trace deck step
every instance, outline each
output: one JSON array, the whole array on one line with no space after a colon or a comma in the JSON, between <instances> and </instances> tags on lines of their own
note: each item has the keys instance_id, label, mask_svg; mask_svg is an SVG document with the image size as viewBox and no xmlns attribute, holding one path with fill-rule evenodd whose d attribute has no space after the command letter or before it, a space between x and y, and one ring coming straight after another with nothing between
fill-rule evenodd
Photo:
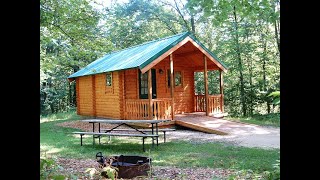
<instances>
[{"instance_id":1,"label":"deck step","mask_svg":"<svg viewBox=\"0 0 320 180\"><path fill-rule=\"evenodd\" d=\"M227 114L229 113L215 113L217 114L213 114L210 116L217 118L222 118L229 115Z\"/></svg>"}]
</instances>

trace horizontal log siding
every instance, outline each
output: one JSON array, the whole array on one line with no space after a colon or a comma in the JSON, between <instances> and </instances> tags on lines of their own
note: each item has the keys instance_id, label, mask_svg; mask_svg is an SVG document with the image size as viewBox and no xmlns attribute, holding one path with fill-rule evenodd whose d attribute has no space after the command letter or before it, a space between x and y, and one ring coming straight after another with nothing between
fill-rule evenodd
<instances>
[{"instance_id":1,"label":"horizontal log siding","mask_svg":"<svg viewBox=\"0 0 320 180\"><path fill-rule=\"evenodd\" d=\"M119 101L120 119L125 119L125 98L126 96L125 91L124 87L125 89L124 81L125 71L119 71L119 92L118 97L119 95Z\"/></svg>"},{"instance_id":2,"label":"horizontal log siding","mask_svg":"<svg viewBox=\"0 0 320 180\"><path fill-rule=\"evenodd\" d=\"M139 99L138 94L138 70L136 69L125 70L125 93L126 99Z\"/></svg>"},{"instance_id":3,"label":"horizontal log siding","mask_svg":"<svg viewBox=\"0 0 320 180\"><path fill-rule=\"evenodd\" d=\"M106 74L97 74L95 79L96 83L96 88L95 86L96 92L96 113L97 117L114 118L119 119L117 118L121 118L121 113L120 109L121 105L120 100L120 85L119 72L113 72L112 75L112 86L107 88L106 83Z\"/></svg>"},{"instance_id":4,"label":"horizontal log siding","mask_svg":"<svg viewBox=\"0 0 320 180\"><path fill-rule=\"evenodd\" d=\"M79 115L89 116L93 116L93 102L92 83L92 77L90 76L86 76L82 77L79 77L77 82L79 83L78 91L79 101L79 105L78 103L79 109Z\"/></svg>"}]
</instances>

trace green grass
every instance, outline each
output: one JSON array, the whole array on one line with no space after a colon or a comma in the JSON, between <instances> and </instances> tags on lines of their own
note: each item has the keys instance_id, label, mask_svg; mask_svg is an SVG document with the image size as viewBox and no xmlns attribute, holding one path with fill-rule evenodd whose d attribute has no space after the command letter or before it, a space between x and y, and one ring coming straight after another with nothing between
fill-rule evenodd
<instances>
[{"instance_id":1,"label":"green grass","mask_svg":"<svg viewBox=\"0 0 320 180\"><path fill-rule=\"evenodd\" d=\"M258 114L254 115L251 117L224 117L224 119L238 121L246 123L254 124L263 126L267 126L280 127L280 113L273 113L269 114L263 115Z\"/></svg>"},{"instance_id":2,"label":"green grass","mask_svg":"<svg viewBox=\"0 0 320 180\"><path fill-rule=\"evenodd\" d=\"M45 116L40 116L40 123L54 121L68 120L76 120L83 119L83 117L79 116L74 112L76 111L68 111L70 112L66 112L60 113L52 114Z\"/></svg>"},{"instance_id":3,"label":"green grass","mask_svg":"<svg viewBox=\"0 0 320 180\"><path fill-rule=\"evenodd\" d=\"M151 157L154 165L165 166L190 167L232 168L235 169L249 169L259 171L271 170L273 165L279 157L279 149L273 149L269 150L254 148L238 147L220 143L192 143L184 141L178 141L163 143L162 139L159 140L161 144L150 151L142 152L142 140L139 138L128 138L122 139L116 138L112 138L112 143L108 144L100 144L92 145L92 136L85 136L83 141L84 145L80 147L80 136L69 134L77 129L60 127L55 125L58 123L80 119L81 118L73 113L66 113L58 115L47 117L40 125L40 148L53 156L81 159L95 159L95 154L101 151L104 156L113 155L141 155ZM151 149L151 140L149 140L146 145L146 149ZM107 141L107 137L103 137L101 142L105 143ZM53 119L58 116L60 118Z\"/></svg>"}]
</instances>

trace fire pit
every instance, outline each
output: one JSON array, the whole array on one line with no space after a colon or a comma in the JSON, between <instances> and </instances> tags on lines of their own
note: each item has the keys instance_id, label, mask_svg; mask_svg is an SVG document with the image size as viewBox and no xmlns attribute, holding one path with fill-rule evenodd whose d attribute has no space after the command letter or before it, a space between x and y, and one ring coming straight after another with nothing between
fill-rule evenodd
<instances>
[{"instance_id":1,"label":"fire pit","mask_svg":"<svg viewBox=\"0 0 320 180\"><path fill-rule=\"evenodd\" d=\"M98 152L96 155L97 162L102 166L104 167L111 163L112 162L111 166L119 168L118 169L118 178L132 178L138 176L148 176L148 171L150 171L151 163L151 159L147 157L141 156L128 156L124 155L116 156L103 157L101 152Z\"/></svg>"}]
</instances>

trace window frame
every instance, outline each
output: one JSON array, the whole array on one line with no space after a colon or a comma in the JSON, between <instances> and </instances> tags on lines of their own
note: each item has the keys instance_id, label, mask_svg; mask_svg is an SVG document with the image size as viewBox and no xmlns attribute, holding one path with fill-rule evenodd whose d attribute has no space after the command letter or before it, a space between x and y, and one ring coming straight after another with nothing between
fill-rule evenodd
<instances>
[{"instance_id":1,"label":"window frame","mask_svg":"<svg viewBox=\"0 0 320 180\"><path fill-rule=\"evenodd\" d=\"M182 71L174 71L174 86L177 87L182 87L183 85L183 84L182 81L183 83L182 76ZM176 83L176 75L179 74L180 74L180 83L178 86Z\"/></svg>"},{"instance_id":2,"label":"window frame","mask_svg":"<svg viewBox=\"0 0 320 180\"><path fill-rule=\"evenodd\" d=\"M105 78L106 76L105 84L106 82L106 87L108 88L112 88L113 84L113 73L111 72L107 72ZM108 75L110 75L110 80L111 82L110 83L112 84L108 85Z\"/></svg>"},{"instance_id":3,"label":"window frame","mask_svg":"<svg viewBox=\"0 0 320 180\"><path fill-rule=\"evenodd\" d=\"M176 72L180 72L181 78L180 76L181 80L180 85L176 85L175 81L174 82L174 87L175 91L179 91L179 90L183 89L184 83L184 74L183 70L179 70L181 69L177 70L174 70L173 73L173 78L175 79L176 75L175 71ZM166 85L167 89L170 89L170 82L171 76L170 78L171 74L170 69L167 69L166 72L167 76L166 74Z\"/></svg>"}]
</instances>

